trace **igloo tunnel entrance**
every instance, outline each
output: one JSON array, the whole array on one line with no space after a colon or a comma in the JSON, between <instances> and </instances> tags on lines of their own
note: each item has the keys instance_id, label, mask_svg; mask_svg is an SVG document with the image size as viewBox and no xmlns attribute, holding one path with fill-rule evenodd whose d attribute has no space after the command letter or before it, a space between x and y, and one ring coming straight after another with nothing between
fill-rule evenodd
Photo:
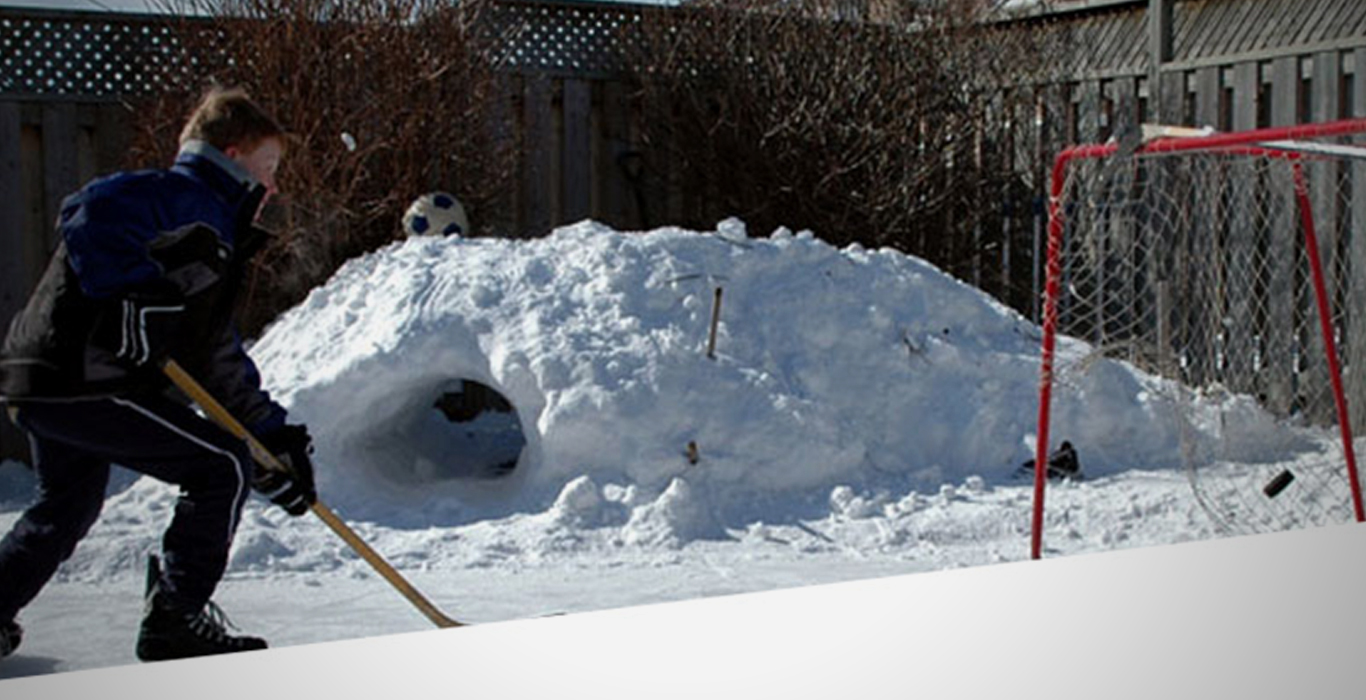
<instances>
[{"instance_id":1,"label":"igloo tunnel entrance","mask_svg":"<svg viewBox=\"0 0 1366 700\"><path fill-rule=\"evenodd\" d=\"M431 406L446 425L436 429L449 440L453 449L463 448L463 458L447 460L450 477L497 478L510 474L515 468L526 443L518 414L509 400L492 387L471 379L460 379L445 383Z\"/></svg>"},{"instance_id":2,"label":"igloo tunnel entrance","mask_svg":"<svg viewBox=\"0 0 1366 700\"><path fill-rule=\"evenodd\" d=\"M430 385L412 387L402 399L402 407L380 422L368 441L371 448L387 453L383 468L386 477L403 482L422 484L469 479L483 480L500 479L513 473L527 444L518 412L508 398L491 386L470 378L453 378Z\"/></svg>"}]
</instances>

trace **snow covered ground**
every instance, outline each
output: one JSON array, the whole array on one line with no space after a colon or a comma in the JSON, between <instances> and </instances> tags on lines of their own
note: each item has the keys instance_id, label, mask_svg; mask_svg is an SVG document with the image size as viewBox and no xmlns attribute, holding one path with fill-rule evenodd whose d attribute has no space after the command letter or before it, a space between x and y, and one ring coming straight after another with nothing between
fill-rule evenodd
<instances>
[{"instance_id":1,"label":"snow covered ground","mask_svg":"<svg viewBox=\"0 0 1366 700\"><path fill-rule=\"evenodd\" d=\"M443 610L463 622L487 622L1029 559L1030 481L1014 474L1032 454L1037 406L1039 329L1028 320L919 259L888 250L837 249L803 232L751 237L739 221L726 221L711 233L670 229L628 234L585 222L538 240L412 239L353 261L270 327L252 349L270 390L315 435L321 498ZM1182 463L1183 447L1228 479L1206 481L1206 497L1289 466L1304 474L1332 451L1330 435L1277 425L1234 396L1175 421L1170 386L1121 362L1099 360L1065 376L1055 402L1054 436L1076 444L1086 478L1049 486L1045 542L1048 557L1212 538L1225 533L1196 498ZM257 500L250 502L218 600L241 628L282 646L426 629L431 625L316 519L295 519ZM28 632L20 655L0 664L0 678L132 663L143 563L156 546L175 499L169 487L118 470L101 521L22 619ZM511 402L525 447L511 475L471 479L480 462L479 423L453 423L433 406L464 379L493 387ZM0 528L8 528L31 496L32 478L21 464L0 465ZM707 355L716 288L722 291L714 358ZM1236 413L1248 430L1231 441L1218 419ZM1065 339L1060 351L1075 359L1088 348Z\"/></svg>"}]
</instances>

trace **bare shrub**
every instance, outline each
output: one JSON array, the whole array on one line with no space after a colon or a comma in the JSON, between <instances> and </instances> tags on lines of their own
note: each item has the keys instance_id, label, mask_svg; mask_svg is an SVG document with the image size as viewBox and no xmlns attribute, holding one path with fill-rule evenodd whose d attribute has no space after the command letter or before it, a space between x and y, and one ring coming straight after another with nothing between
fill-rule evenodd
<instances>
[{"instance_id":1,"label":"bare shrub","mask_svg":"<svg viewBox=\"0 0 1366 700\"><path fill-rule=\"evenodd\" d=\"M643 138L656 165L688 199L685 225L706 226L725 216L738 215L760 232L782 226L811 229L831 242L889 246L923 256L961 275L982 262L1000 241L981 240L986 218L1007 216L1006 198L1025 191L1009 140L1011 120L1032 111L1033 89L1006 89L1025 84L1048 68L1049 52L1032 34L987 21L988 4L966 0L926 3L815 1L798 3L763 0L704 0L679 7L645 12L632 78L643 115Z\"/></svg>"},{"instance_id":2,"label":"bare shrub","mask_svg":"<svg viewBox=\"0 0 1366 700\"><path fill-rule=\"evenodd\" d=\"M288 130L287 154L280 173L282 194L266 212L265 225L277 235L256 260L241 308L243 329L253 333L328 277L342 261L399 237L401 212L416 195L435 189L451 191L464 203L478 232L482 216L496 208L509 180L511 153L491 146L485 115L496 91L487 40L477 28L484 1L463 2L458 8L425 0L350 0L341 3L312 0L188 0L174 9L187 17L177 22L193 73L181 88L168 91L146 106L143 130L134 140L134 155L140 162L166 162L174 155L178 125L208 84L243 86Z\"/></svg>"}]
</instances>

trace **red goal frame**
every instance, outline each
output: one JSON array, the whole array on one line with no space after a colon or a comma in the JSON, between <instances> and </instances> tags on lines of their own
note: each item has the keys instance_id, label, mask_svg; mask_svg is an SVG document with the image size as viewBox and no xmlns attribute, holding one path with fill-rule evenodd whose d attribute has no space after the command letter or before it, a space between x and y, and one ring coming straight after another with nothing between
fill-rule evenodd
<instances>
[{"instance_id":1,"label":"red goal frame","mask_svg":"<svg viewBox=\"0 0 1366 700\"><path fill-rule=\"evenodd\" d=\"M1080 160L1203 151L1243 155L1267 156L1285 160L1293 170L1294 194L1308 254L1314 295L1341 436L1356 522L1366 522L1361 490L1352 443L1352 434L1320 256L1312 207L1302 164L1305 159L1334 155L1334 146L1305 140L1366 133L1366 118L1237 132L1176 136L1165 135L1129 149L1117 142L1076 146L1065 149L1056 157L1052 171L1048 209L1048 231L1045 286L1042 313L1042 353L1031 527L1031 559L1041 558L1054 367L1065 221L1064 197L1069 167ZM1175 129L1167 132L1190 134L1193 129Z\"/></svg>"}]
</instances>

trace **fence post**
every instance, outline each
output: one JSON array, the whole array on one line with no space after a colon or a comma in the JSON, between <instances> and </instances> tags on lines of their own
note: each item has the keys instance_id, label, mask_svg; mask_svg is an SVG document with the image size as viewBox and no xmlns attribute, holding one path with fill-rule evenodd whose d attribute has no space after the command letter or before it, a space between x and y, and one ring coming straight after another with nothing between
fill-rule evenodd
<instances>
[{"instance_id":1,"label":"fence post","mask_svg":"<svg viewBox=\"0 0 1366 700\"><path fill-rule=\"evenodd\" d=\"M21 253L25 249L23 217L23 207L14 205L21 193L21 125L19 103L9 100L0 100L0 190L9 202L0 207L0 257L0 329L7 328L11 317L23 302L27 292L25 281L31 272L26 264L26 257Z\"/></svg>"},{"instance_id":2,"label":"fence post","mask_svg":"<svg viewBox=\"0 0 1366 700\"><path fill-rule=\"evenodd\" d=\"M23 207L15 205L20 198L21 186L21 124L19 103L11 100L0 100L0 190L9 202L0 208L0 333L8 328L11 317L20 309L28 292L27 281L32 273L22 252L26 247ZM0 459L27 457L27 450L22 434L0 414Z\"/></svg>"},{"instance_id":3,"label":"fence post","mask_svg":"<svg viewBox=\"0 0 1366 700\"><path fill-rule=\"evenodd\" d=\"M592 115L592 86L588 81L581 79L565 79L564 84L563 113L563 151L561 172L563 181L562 223L571 223L592 217L592 139L591 135Z\"/></svg>"},{"instance_id":4,"label":"fence post","mask_svg":"<svg viewBox=\"0 0 1366 700\"><path fill-rule=\"evenodd\" d=\"M1323 270L1324 281L1331 299L1337 299L1340 282L1338 272L1338 207L1339 165L1331 162L1305 163L1311 197L1310 201L1318 242L1318 251ZM1310 92L1311 107L1310 122L1332 121L1339 118L1339 87L1341 80L1341 62L1337 51L1324 51L1314 55ZM1308 386L1315 387L1314 391L1323 391L1330 387L1329 368L1320 362L1314 362L1307 368ZM1315 421L1332 421L1334 413L1330 402L1315 400L1320 397L1310 397L1309 406L1322 406L1321 412L1312 416ZM1325 339L1319 334L1309 333L1307 339L1311 356L1323 358ZM1330 325L1340 329L1338 323L1345 320L1334 313L1339 307L1331 302L1326 306Z\"/></svg>"},{"instance_id":5,"label":"fence post","mask_svg":"<svg viewBox=\"0 0 1366 700\"><path fill-rule=\"evenodd\" d=\"M535 73L526 77L523 96L523 194L522 206L526 214L524 229L517 233L523 237L541 236L549 233L555 223L557 191L551 185L554 168L554 142L553 86L549 77L543 73Z\"/></svg>"},{"instance_id":6,"label":"fence post","mask_svg":"<svg viewBox=\"0 0 1366 700\"><path fill-rule=\"evenodd\" d=\"M1294 351L1297 303L1294 277L1297 260L1295 242L1283 237L1274 237L1269 249L1268 309L1266 351L1268 358L1289 358ZM1298 57L1288 56L1273 60L1271 70L1270 93L1272 126L1288 126L1297 123L1301 84ZM1282 362L1271 362L1268 366L1264 384L1267 402L1276 413L1288 416L1295 401L1294 378ZM1288 199L1294 187L1288 182L1276 182L1273 191L1283 192ZM1273 230L1287 230L1293 228L1293 222L1273 221ZM1281 217L1294 209L1278 206Z\"/></svg>"},{"instance_id":7,"label":"fence post","mask_svg":"<svg viewBox=\"0 0 1366 700\"><path fill-rule=\"evenodd\" d=\"M1166 97L1161 89L1162 83L1163 65L1173 59L1174 53L1173 7L1175 0L1149 0L1147 10L1147 36L1149 67L1149 85L1153 86L1154 114L1165 114L1168 107L1164 104Z\"/></svg>"}]
</instances>

